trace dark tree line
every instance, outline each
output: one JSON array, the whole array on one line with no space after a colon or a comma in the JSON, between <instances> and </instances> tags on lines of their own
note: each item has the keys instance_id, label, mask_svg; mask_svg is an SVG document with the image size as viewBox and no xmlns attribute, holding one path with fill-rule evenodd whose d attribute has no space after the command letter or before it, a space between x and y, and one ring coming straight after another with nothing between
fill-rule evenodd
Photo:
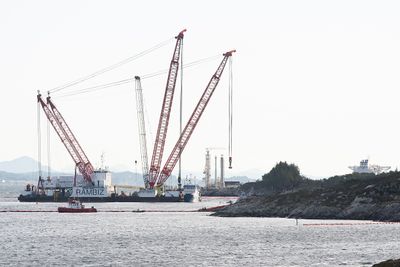
<instances>
[{"instance_id":1,"label":"dark tree line","mask_svg":"<svg viewBox=\"0 0 400 267\"><path fill-rule=\"evenodd\" d=\"M264 187L270 187L274 191L280 191L289 190L297 187L301 185L307 178L303 177L300 173L299 167L294 164L289 164L286 162L278 162L276 166L272 168L270 172L262 176L262 182L264 185Z\"/></svg>"}]
</instances>

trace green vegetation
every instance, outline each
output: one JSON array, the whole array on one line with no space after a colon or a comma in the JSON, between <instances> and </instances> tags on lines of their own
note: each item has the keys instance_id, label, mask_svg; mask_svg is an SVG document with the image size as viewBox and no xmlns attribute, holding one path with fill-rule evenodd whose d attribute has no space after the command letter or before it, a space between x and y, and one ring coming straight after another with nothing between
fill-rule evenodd
<instances>
[{"instance_id":1,"label":"green vegetation","mask_svg":"<svg viewBox=\"0 0 400 267\"><path fill-rule=\"evenodd\" d=\"M303 186L312 182L313 181L301 175L300 172L299 167L294 164L289 164L286 162L279 162L273 167L269 173L263 175L261 181L251 183L247 183L242 186L241 190L245 192L251 192L257 194L267 194L285 191L290 190Z\"/></svg>"},{"instance_id":2,"label":"green vegetation","mask_svg":"<svg viewBox=\"0 0 400 267\"><path fill-rule=\"evenodd\" d=\"M270 172L262 176L262 182L264 185L264 187L268 187L275 191L279 191L291 189L295 188L302 184L307 178L300 175L299 167L293 164L289 164L286 162L278 162L276 166L272 168Z\"/></svg>"}]
</instances>

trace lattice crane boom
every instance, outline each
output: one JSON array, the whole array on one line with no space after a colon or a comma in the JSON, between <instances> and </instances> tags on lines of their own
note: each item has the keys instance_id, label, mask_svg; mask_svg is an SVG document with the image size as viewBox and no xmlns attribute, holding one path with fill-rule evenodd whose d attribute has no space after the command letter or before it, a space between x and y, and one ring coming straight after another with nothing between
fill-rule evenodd
<instances>
[{"instance_id":1,"label":"lattice crane boom","mask_svg":"<svg viewBox=\"0 0 400 267\"><path fill-rule=\"evenodd\" d=\"M167 132L173 99L179 66L179 62L183 41L184 33L187 29L183 29L176 37L176 43L172 59L170 65L164 97L157 131L151 162L149 172L149 179L150 187L152 188L156 182L160 170Z\"/></svg>"},{"instance_id":2,"label":"lattice crane boom","mask_svg":"<svg viewBox=\"0 0 400 267\"><path fill-rule=\"evenodd\" d=\"M92 183L91 176L94 171L94 169L92 165L86 156L69 127L63 118L61 114L52 102L48 96L47 99L47 104L43 101L40 94L38 94L37 99L50 122L76 165L86 181Z\"/></svg>"},{"instance_id":3,"label":"lattice crane boom","mask_svg":"<svg viewBox=\"0 0 400 267\"><path fill-rule=\"evenodd\" d=\"M50 107L56 119L59 123L71 144L81 160L77 165L79 170L87 182L92 182L91 177L94 171L94 169L88 158L75 137L65 120L54 104L51 100L50 96L48 97L47 98L47 103Z\"/></svg>"},{"instance_id":4,"label":"lattice crane boom","mask_svg":"<svg viewBox=\"0 0 400 267\"><path fill-rule=\"evenodd\" d=\"M142 164L142 171L145 188L149 188L149 172L148 161L147 146L146 133L144 115L144 109L142 89L140 77L139 76L135 76L135 86L136 98L137 116L138 120L139 138L141 156Z\"/></svg>"},{"instance_id":5,"label":"lattice crane boom","mask_svg":"<svg viewBox=\"0 0 400 267\"><path fill-rule=\"evenodd\" d=\"M40 94L38 94L37 99L37 100L41 105L43 110L46 115L46 116L52 125L56 132L59 137L69 153L76 164L77 164L81 161L77 153L72 146L66 135L63 131L57 120L55 119L54 115L50 109L47 105L42 99Z\"/></svg>"},{"instance_id":6,"label":"lattice crane boom","mask_svg":"<svg viewBox=\"0 0 400 267\"><path fill-rule=\"evenodd\" d=\"M169 177L178 161L181 154L182 153L194 130L209 101L219 82L221 76L228 60L236 50L232 50L223 54L224 57L216 71L209 82L190 118L187 123L171 153L164 166L160 174L160 176L157 182L157 186L162 186Z\"/></svg>"}]
</instances>

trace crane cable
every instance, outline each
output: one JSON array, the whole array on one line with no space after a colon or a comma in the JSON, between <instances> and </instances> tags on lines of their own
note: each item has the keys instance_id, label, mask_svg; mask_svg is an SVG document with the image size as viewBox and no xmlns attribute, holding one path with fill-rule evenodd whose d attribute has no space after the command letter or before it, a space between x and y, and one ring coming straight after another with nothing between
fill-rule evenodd
<instances>
[{"instance_id":1,"label":"crane cable","mask_svg":"<svg viewBox=\"0 0 400 267\"><path fill-rule=\"evenodd\" d=\"M200 64L214 60L220 57L220 54L205 58L204 58L190 62L186 64L185 65L181 64L181 69L185 68L189 68ZM141 76L141 80L146 79L161 75L166 73L170 70L168 69L164 69L159 71L144 75Z\"/></svg>"},{"instance_id":2,"label":"crane cable","mask_svg":"<svg viewBox=\"0 0 400 267\"><path fill-rule=\"evenodd\" d=\"M233 74L232 61L232 57L230 57L229 60L229 83L228 87L229 93L229 98L228 102L229 102L228 106L229 112L228 110L229 122L229 142L228 146L229 162L229 169L232 169L232 149L233 141L232 143L233 137L232 138L233 126Z\"/></svg>"},{"instance_id":3,"label":"crane cable","mask_svg":"<svg viewBox=\"0 0 400 267\"><path fill-rule=\"evenodd\" d=\"M99 70L93 73L75 80L67 83L61 86L56 87L48 91L51 93L59 92L60 91L85 81L95 77L99 75L112 70L116 68L126 64L143 56L149 53L166 45L172 40L175 38L171 38L158 44L152 47L137 54L127 58L114 64Z\"/></svg>"},{"instance_id":4,"label":"crane cable","mask_svg":"<svg viewBox=\"0 0 400 267\"><path fill-rule=\"evenodd\" d=\"M38 181L36 189L36 194L42 193L38 190L40 190L40 186L43 185L42 182L42 173L41 154L41 133L40 114L40 105L41 105L38 100L37 107L37 128L38 146ZM31 190L33 191L33 187Z\"/></svg>"},{"instance_id":5,"label":"crane cable","mask_svg":"<svg viewBox=\"0 0 400 267\"><path fill-rule=\"evenodd\" d=\"M149 118L149 113L147 109L146 100L144 95L143 93L143 98L144 114L146 122L146 133L148 133L147 137L148 136L152 142L153 143L154 141L154 136L152 130L153 129L151 124L151 120Z\"/></svg>"},{"instance_id":6,"label":"crane cable","mask_svg":"<svg viewBox=\"0 0 400 267\"><path fill-rule=\"evenodd\" d=\"M56 96L58 98L72 96L96 91L108 88L134 82L136 80L133 78L128 78L126 79L125 79L108 83L94 86L81 89ZM203 63L214 60L220 56L221 55L217 55L213 56L197 60L196 60L185 65L181 68L189 68L200 64ZM170 70L166 69L165 69L163 70L157 71L149 74L143 75L141 76L141 80L152 78L166 73Z\"/></svg>"},{"instance_id":7,"label":"crane cable","mask_svg":"<svg viewBox=\"0 0 400 267\"><path fill-rule=\"evenodd\" d=\"M37 107L37 128L38 146L38 169L39 181L41 178L42 174L41 157L41 133L40 116L40 104L38 100Z\"/></svg>"},{"instance_id":8,"label":"crane cable","mask_svg":"<svg viewBox=\"0 0 400 267\"><path fill-rule=\"evenodd\" d=\"M95 86L89 87L75 91L71 92L61 95L57 96L57 98L64 97L72 96L81 94L86 93L92 92L116 86L121 85L128 83L134 82L135 79L133 78L129 78L127 79L121 80L108 83Z\"/></svg>"},{"instance_id":9,"label":"crane cable","mask_svg":"<svg viewBox=\"0 0 400 267\"><path fill-rule=\"evenodd\" d=\"M51 145L50 138L50 122L51 121L47 120L47 154L48 166L48 170L47 175L50 180L51 178L51 152L50 143Z\"/></svg>"},{"instance_id":10,"label":"crane cable","mask_svg":"<svg viewBox=\"0 0 400 267\"><path fill-rule=\"evenodd\" d=\"M183 67L184 69L183 60L183 40L182 38L181 47L181 54L180 58L181 62L180 67L181 67L180 76L180 118L179 123L180 121L179 128L179 137L182 133L182 123L183 103ZM182 191L181 182L182 166L181 155L180 154L179 159L178 182L178 189L181 193Z\"/></svg>"}]
</instances>

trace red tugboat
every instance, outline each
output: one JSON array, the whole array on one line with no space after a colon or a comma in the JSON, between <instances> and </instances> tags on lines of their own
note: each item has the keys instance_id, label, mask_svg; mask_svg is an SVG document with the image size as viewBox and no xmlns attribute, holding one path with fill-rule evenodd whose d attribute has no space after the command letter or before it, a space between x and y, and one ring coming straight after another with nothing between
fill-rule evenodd
<instances>
[{"instance_id":1,"label":"red tugboat","mask_svg":"<svg viewBox=\"0 0 400 267\"><path fill-rule=\"evenodd\" d=\"M78 200L73 199L69 199L68 203L68 207L58 207L58 212L61 213L82 213L97 212L97 209L92 206L91 208L85 208L85 206Z\"/></svg>"}]
</instances>

